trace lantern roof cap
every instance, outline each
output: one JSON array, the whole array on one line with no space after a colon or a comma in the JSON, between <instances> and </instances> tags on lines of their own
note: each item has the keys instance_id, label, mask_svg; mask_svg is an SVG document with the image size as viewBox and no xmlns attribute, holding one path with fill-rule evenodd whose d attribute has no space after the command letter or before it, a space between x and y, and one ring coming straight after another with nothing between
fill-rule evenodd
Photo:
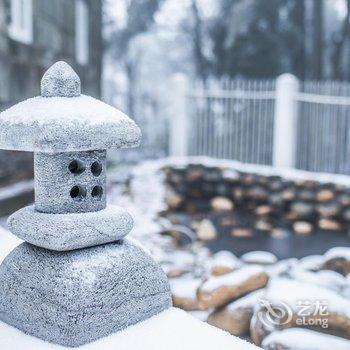
<instances>
[{"instance_id":1,"label":"lantern roof cap","mask_svg":"<svg viewBox=\"0 0 350 350\"><path fill-rule=\"evenodd\" d=\"M138 145L141 137L140 130L133 120L117 109L103 102L80 93L80 78L66 62L57 62L46 71L41 82L41 95L21 102L0 113L0 148L5 149L40 152L65 152L117 148L133 147Z\"/></svg>"}]
</instances>

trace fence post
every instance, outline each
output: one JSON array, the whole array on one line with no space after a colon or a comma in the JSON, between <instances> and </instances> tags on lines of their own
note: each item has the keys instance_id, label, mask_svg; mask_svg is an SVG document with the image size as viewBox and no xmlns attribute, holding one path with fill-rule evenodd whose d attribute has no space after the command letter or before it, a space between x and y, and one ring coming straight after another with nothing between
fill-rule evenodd
<instances>
[{"instance_id":1,"label":"fence post","mask_svg":"<svg viewBox=\"0 0 350 350\"><path fill-rule=\"evenodd\" d=\"M276 93L274 119L273 151L273 165L277 167L288 167L292 168L295 167L296 161L296 143L297 115L298 111L296 97L299 87L299 81L293 74L281 74L276 81Z\"/></svg>"},{"instance_id":2,"label":"fence post","mask_svg":"<svg viewBox=\"0 0 350 350\"><path fill-rule=\"evenodd\" d=\"M171 93L173 97L173 110L171 114L170 124L169 147L169 152L170 156L184 156L188 155L188 121L187 108L186 97L188 90L188 82L186 76L182 74L176 74L172 79L172 89Z\"/></svg>"}]
</instances>

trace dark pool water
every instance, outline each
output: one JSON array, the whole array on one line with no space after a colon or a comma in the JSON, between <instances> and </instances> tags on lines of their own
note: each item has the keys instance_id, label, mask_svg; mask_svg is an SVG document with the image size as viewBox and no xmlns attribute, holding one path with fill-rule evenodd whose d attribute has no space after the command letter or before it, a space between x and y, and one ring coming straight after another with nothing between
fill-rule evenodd
<instances>
[{"instance_id":1,"label":"dark pool water","mask_svg":"<svg viewBox=\"0 0 350 350\"><path fill-rule=\"evenodd\" d=\"M339 246L350 247L350 239L347 232L326 231L318 230L309 235L304 236L296 234L282 224L280 226L278 220L275 223L275 230L283 233L274 237L270 232L255 230L253 216L245 211L238 210L229 215L235 223L233 226L221 226L222 216L211 213L204 213L193 215L189 215L185 213L172 213L166 216L171 219L174 219L178 223L189 227L193 221L199 221L205 218L211 220L217 230L218 234L217 238L213 240L204 243L213 253L222 250L227 250L231 251L238 256L251 251L260 250L268 251L274 254L280 259L295 257L300 258L310 255L317 254L324 254L328 249ZM233 237L231 234L232 228L248 228L253 234L249 237Z\"/></svg>"},{"instance_id":2,"label":"dark pool water","mask_svg":"<svg viewBox=\"0 0 350 350\"><path fill-rule=\"evenodd\" d=\"M307 236L298 236L292 233L286 237L280 238L275 238L265 233L259 232L254 232L254 236L249 238L239 238L226 235L221 235L215 240L206 242L206 245L214 252L225 249L232 251L235 255L239 256L247 252L255 250L261 250L268 251L274 254L280 259L295 257L300 258L308 255L317 254L322 254L332 247L341 246L350 247L350 241L344 232L332 232L320 231Z\"/></svg>"}]
</instances>

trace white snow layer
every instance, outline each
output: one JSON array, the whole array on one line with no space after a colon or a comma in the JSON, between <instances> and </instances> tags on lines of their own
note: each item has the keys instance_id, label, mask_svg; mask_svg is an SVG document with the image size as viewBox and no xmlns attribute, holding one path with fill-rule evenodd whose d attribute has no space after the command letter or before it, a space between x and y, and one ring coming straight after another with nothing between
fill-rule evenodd
<instances>
[{"instance_id":1,"label":"white snow layer","mask_svg":"<svg viewBox=\"0 0 350 350\"><path fill-rule=\"evenodd\" d=\"M243 340L232 336L228 333L200 321L182 310L175 308L170 308L162 313L119 332L98 340L92 343L76 348L80 350L161 350L210 350L214 349L221 350L257 350L259 348ZM34 337L27 335L16 329L4 323L0 322L0 349L13 350L51 350L72 349L49 343Z\"/></svg>"},{"instance_id":2,"label":"white snow layer","mask_svg":"<svg viewBox=\"0 0 350 350\"><path fill-rule=\"evenodd\" d=\"M290 275L292 278L302 282L306 282L333 290L339 293L345 287L347 283L345 278L340 274L334 271L330 270L321 270L316 272L306 271L299 267L298 267L291 270Z\"/></svg>"},{"instance_id":3,"label":"white snow layer","mask_svg":"<svg viewBox=\"0 0 350 350\"><path fill-rule=\"evenodd\" d=\"M272 333L266 337L263 341L262 345L264 349L275 349L275 345L277 344L283 347L283 349L304 350L328 350L332 349L337 350L349 350L349 340L326 334L324 334L309 330L297 328L291 328L281 331L277 331Z\"/></svg>"},{"instance_id":4,"label":"white snow layer","mask_svg":"<svg viewBox=\"0 0 350 350\"><path fill-rule=\"evenodd\" d=\"M0 264L1 264L5 257L17 246L21 243L24 242L12 234L8 231L2 228L0 228Z\"/></svg>"},{"instance_id":5,"label":"white snow layer","mask_svg":"<svg viewBox=\"0 0 350 350\"><path fill-rule=\"evenodd\" d=\"M317 270L321 268L325 260L325 257L322 255L309 255L299 260L299 267L306 270Z\"/></svg>"},{"instance_id":6,"label":"white snow layer","mask_svg":"<svg viewBox=\"0 0 350 350\"><path fill-rule=\"evenodd\" d=\"M183 277L173 278L169 279L170 286L172 294L176 297L181 298L192 299L196 299L197 290L200 285L203 281L200 279L196 279L191 276L185 276Z\"/></svg>"},{"instance_id":7,"label":"white snow layer","mask_svg":"<svg viewBox=\"0 0 350 350\"><path fill-rule=\"evenodd\" d=\"M268 283L264 297L274 305L275 303L284 302L296 312L300 311L299 306L301 302L310 301L310 311L314 312L317 302L326 302L327 308L327 312L334 313L350 317L350 301L339 295L333 291L325 288L308 283L292 280L285 278L274 278Z\"/></svg>"},{"instance_id":8,"label":"white snow layer","mask_svg":"<svg viewBox=\"0 0 350 350\"><path fill-rule=\"evenodd\" d=\"M37 125L42 125L51 124L55 122L63 126L69 123L87 123L91 125L115 123L119 123L123 124L131 121L129 117L115 108L94 98L84 95L77 97L53 97L47 98L39 96L25 100L8 109L1 113L1 120L12 124Z\"/></svg>"},{"instance_id":9,"label":"white snow layer","mask_svg":"<svg viewBox=\"0 0 350 350\"><path fill-rule=\"evenodd\" d=\"M262 267L257 265L249 265L251 266L246 266L236 271L231 272L231 273L215 277L211 277L206 281L202 284L201 289L205 292L210 293L221 287L226 286L231 286L238 285L246 281L250 278L264 271Z\"/></svg>"},{"instance_id":10,"label":"white snow layer","mask_svg":"<svg viewBox=\"0 0 350 350\"><path fill-rule=\"evenodd\" d=\"M223 250L214 254L209 264L212 268L217 267L225 267L234 269L239 268L242 264L242 263L232 252L224 250Z\"/></svg>"},{"instance_id":11,"label":"white snow layer","mask_svg":"<svg viewBox=\"0 0 350 350\"><path fill-rule=\"evenodd\" d=\"M350 261L350 247L336 247L329 249L325 254L325 256L327 260L335 258L345 258L345 259Z\"/></svg>"},{"instance_id":12,"label":"white snow layer","mask_svg":"<svg viewBox=\"0 0 350 350\"><path fill-rule=\"evenodd\" d=\"M277 257L273 254L269 252L265 251L253 251L246 253L241 256L241 260L246 263L266 264L273 264L277 262Z\"/></svg>"},{"instance_id":13,"label":"white snow layer","mask_svg":"<svg viewBox=\"0 0 350 350\"><path fill-rule=\"evenodd\" d=\"M256 307L257 304L258 306L258 301L263 297L264 293L264 289L258 289L232 302L227 305L227 309L231 311L234 311L238 309L245 308L252 308Z\"/></svg>"}]
</instances>

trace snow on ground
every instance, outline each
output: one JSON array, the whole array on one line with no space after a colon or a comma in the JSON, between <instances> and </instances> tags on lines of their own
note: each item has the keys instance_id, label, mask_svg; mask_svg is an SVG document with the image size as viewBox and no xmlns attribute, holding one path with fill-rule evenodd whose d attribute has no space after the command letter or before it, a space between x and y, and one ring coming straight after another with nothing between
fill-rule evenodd
<instances>
[{"instance_id":1,"label":"snow on ground","mask_svg":"<svg viewBox=\"0 0 350 350\"><path fill-rule=\"evenodd\" d=\"M139 166L135 167L131 175L133 180L131 182L131 194L121 193L119 186L113 186L109 189L108 198L110 204L118 205L126 209L132 216L134 220L134 228L130 234L135 238L140 239L141 242L150 248L156 248L155 241L158 239L164 243L168 239L155 234L162 230L163 226L171 225L166 219L161 222L157 220L159 211L166 209L165 196L165 189L163 185L164 179L164 175L158 171L163 163L159 161L146 161Z\"/></svg>"},{"instance_id":2,"label":"snow on ground","mask_svg":"<svg viewBox=\"0 0 350 350\"><path fill-rule=\"evenodd\" d=\"M272 349L279 348L274 344L279 344L283 349L304 350L308 350L312 349L319 350L328 350L332 349L337 350L349 350L349 341L345 339L338 337L320 333L314 331L296 328L292 328L281 331L277 331L272 333L266 337L263 341L262 345L264 349Z\"/></svg>"},{"instance_id":3,"label":"snow on ground","mask_svg":"<svg viewBox=\"0 0 350 350\"><path fill-rule=\"evenodd\" d=\"M210 350L214 349L219 350L253 350L258 348L219 329L202 322L185 312L176 308L171 308L149 319L139 323L124 330L86 345L76 348L80 350L161 350ZM62 346L51 344L37 338L27 335L12 327L0 322L0 349L9 350L53 350L72 349Z\"/></svg>"},{"instance_id":4,"label":"snow on ground","mask_svg":"<svg viewBox=\"0 0 350 350\"><path fill-rule=\"evenodd\" d=\"M292 280L285 278L276 278L271 280L268 284L264 298L271 302L273 305L282 302L290 306L295 312L299 312L298 305L304 301L310 301L310 308L313 313L313 308L316 308L316 301L327 301L327 311L331 313L335 313L349 317L350 317L350 301L331 290L308 283Z\"/></svg>"},{"instance_id":5,"label":"snow on ground","mask_svg":"<svg viewBox=\"0 0 350 350\"><path fill-rule=\"evenodd\" d=\"M34 181L32 180L24 180L18 182L14 184L9 185L0 189L0 200L5 200L5 199L14 197L23 193L30 192L34 190Z\"/></svg>"},{"instance_id":6,"label":"snow on ground","mask_svg":"<svg viewBox=\"0 0 350 350\"><path fill-rule=\"evenodd\" d=\"M1 264L5 257L18 245L23 241L18 238L12 234L8 231L2 228L0 228L0 264Z\"/></svg>"}]
</instances>

